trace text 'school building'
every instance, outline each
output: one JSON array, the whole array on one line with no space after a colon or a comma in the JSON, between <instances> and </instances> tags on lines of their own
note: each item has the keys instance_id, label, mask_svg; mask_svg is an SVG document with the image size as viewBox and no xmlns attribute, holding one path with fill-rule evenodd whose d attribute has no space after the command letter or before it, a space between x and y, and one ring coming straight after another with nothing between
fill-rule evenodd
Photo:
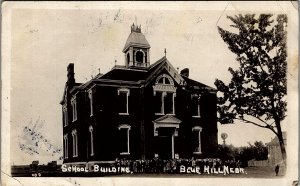
<instances>
[{"instance_id":1,"label":"text 'school building'","mask_svg":"<svg viewBox=\"0 0 300 186\"><path fill-rule=\"evenodd\" d=\"M184 69L178 73L165 56L154 63L150 64L150 46L145 37L141 32L141 28L132 24L130 33L123 50L125 58L125 66L116 66L110 71L105 74L99 74L86 83L76 83L74 76L74 64L69 64L67 68L67 80L62 101L63 125L64 163L109 161L117 158L136 159L150 159L157 157L164 159L178 158L190 158L213 157L217 149L216 90L210 87L189 78L189 69Z\"/></svg>"}]
</instances>

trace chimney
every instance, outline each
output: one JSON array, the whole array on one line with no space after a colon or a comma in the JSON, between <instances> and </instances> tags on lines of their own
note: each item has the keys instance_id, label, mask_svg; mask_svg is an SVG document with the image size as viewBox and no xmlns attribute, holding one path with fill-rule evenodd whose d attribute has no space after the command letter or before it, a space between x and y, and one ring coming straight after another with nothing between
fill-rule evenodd
<instances>
[{"instance_id":1,"label":"chimney","mask_svg":"<svg viewBox=\"0 0 300 186\"><path fill-rule=\"evenodd\" d=\"M189 77L189 69L187 68L183 68L185 69L181 70L180 74L183 76L188 77Z\"/></svg>"},{"instance_id":2,"label":"chimney","mask_svg":"<svg viewBox=\"0 0 300 186\"><path fill-rule=\"evenodd\" d=\"M74 75L75 74L74 71L74 64L72 63L70 63L67 68L67 76L68 80L67 81L69 85L71 85L75 84L75 80Z\"/></svg>"}]
</instances>

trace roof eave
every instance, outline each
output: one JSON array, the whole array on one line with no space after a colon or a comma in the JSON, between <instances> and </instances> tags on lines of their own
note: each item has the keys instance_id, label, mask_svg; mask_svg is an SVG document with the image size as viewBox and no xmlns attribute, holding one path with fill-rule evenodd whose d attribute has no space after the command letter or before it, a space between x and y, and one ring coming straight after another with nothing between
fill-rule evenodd
<instances>
[{"instance_id":1,"label":"roof eave","mask_svg":"<svg viewBox=\"0 0 300 186\"><path fill-rule=\"evenodd\" d=\"M129 42L131 43L125 45L122 51L123 52L124 52L130 47L136 47L148 49L151 48L149 44L143 44L137 43L133 43Z\"/></svg>"}]
</instances>

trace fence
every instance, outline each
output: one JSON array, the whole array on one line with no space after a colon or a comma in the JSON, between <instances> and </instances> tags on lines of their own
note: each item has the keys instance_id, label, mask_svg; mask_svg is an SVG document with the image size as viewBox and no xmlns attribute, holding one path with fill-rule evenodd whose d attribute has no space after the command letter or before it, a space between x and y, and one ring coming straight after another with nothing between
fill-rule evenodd
<instances>
[{"instance_id":1,"label":"fence","mask_svg":"<svg viewBox=\"0 0 300 186\"><path fill-rule=\"evenodd\" d=\"M269 164L268 160L261 160L259 161L252 160L248 161L248 166L260 167L263 166L269 166Z\"/></svg>"}]
</instances>

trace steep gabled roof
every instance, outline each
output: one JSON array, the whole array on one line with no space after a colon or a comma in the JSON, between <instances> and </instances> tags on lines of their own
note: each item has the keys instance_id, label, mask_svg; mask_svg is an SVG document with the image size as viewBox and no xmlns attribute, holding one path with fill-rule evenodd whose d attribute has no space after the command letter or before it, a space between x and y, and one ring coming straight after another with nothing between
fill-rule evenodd
<instances>
[{"instance_id":1,"label":"steep gabled roof","mask_svg":"<svg viewBox=\"0 0 300 186\"><path fill-rule=\"evenodd\" d=\"M79 84L71 89L73 91L77 89L84 89L92 84L97 83L109 83L107 82L116 83L126 83L135 84L135 86L139 84L143 84L146 86L152 82L161 72L164 68L174 80L180 85L184 85L187 89L192 90L205 90L211 92L216 92L216 89L213 88L201 83L179 74L177 70L170 63L165 56L160 59L151 65L147 68L139 67L134 67L116 66L111 70L105 74L99 74L92 79L87 82L83 84Z\"/></svg>"},{"instance_id":2,"label":"steep gabled roof","mask_svg":"<svg viewBox=\"0 0 300 186\"><path fill-rule=\"evenodd\" d=\"M197 90L201 90L205 89L206 90L215 92L217 91L216 89L204 84L189 78L183 75L182 76L184 79L186 83L186 87L190 89Z\"/></svg>"},{"instance_id":3,"label":"steep gabled roof","mask_svg":"<svg viewBox=\"0 0 300 186\"><path fill-rule=\"evenodd\" d=\"M69 85L68 86L68 82L66 82L65 85L63 93L63 96L60 102L60 104L64 104L65 100L65 96L67 93L67 89ZM72 88L82 85L82 83L76 83L70 88Z\"/></svg>"}]
</instances>

